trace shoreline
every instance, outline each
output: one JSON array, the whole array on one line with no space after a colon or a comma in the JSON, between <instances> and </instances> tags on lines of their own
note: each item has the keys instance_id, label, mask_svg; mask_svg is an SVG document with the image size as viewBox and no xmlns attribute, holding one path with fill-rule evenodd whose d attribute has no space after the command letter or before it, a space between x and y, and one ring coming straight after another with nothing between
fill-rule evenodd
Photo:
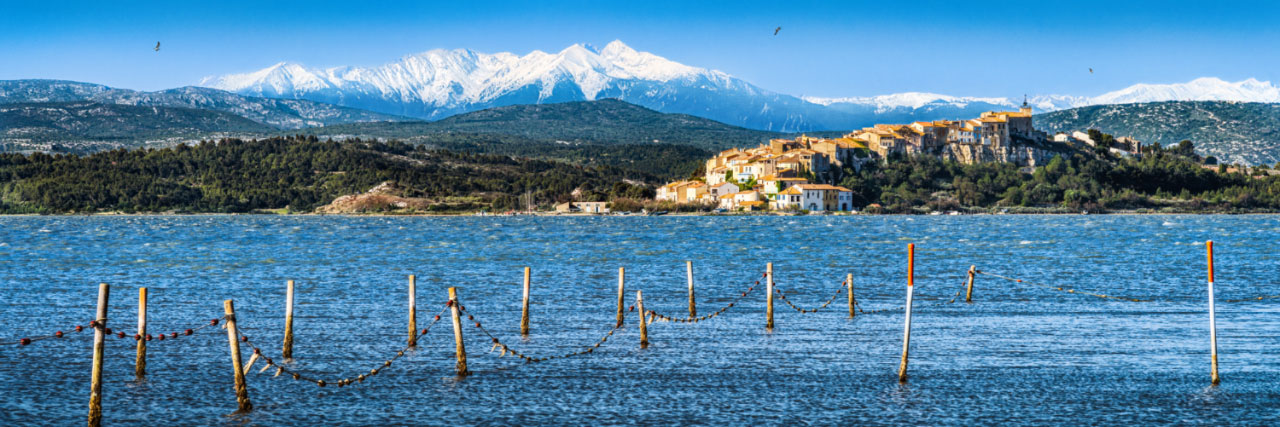
<instances>
[{"instance_id":1,"label":"shoreline","mask_svg":"<svg viewBox=\"0 0 1280 427\"><path fill-rule=\"evenodd\" d=\"M270 213L263 212L249 213L168 213L162 212L140 213L69 213L47 214L0 214L0 217L175 217L220 217L225 216L276 217L342 217L347 218L370 217L414 217L435 218L458 217L562 217L569 218L592 217L763 217L771 216L784 217L882 217L905 216L915 217L994 216L1165 216L1185 215L1206 216L1212 215L1245 216L1252 215L1257 216L1280 215L1280 212L1154 212L1116 211L1109 212L1081 214L1077 213L1033 212L987 213L967 213L955 215L944 214L894 213L810 213L806 214L790 213L753 213L749 212L727 213L692 212L675 212L658 215L649 215L637 213L622 214L572 213L557 213L481 214L475 212L451 214L417 213Z\"/></svg>"}]
</instances>

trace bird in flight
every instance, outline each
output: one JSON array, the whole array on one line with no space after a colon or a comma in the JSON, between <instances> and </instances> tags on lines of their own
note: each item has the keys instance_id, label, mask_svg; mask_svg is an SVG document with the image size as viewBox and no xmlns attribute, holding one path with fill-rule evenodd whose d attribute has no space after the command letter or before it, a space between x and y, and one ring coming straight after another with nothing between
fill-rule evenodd
<instances>
[{"instance_id":1,"label":"bird in flight","mask_svg":"<svg viewBox=\"0 0 1280 427\"><path fill-rule=\"evenodd\" d=\"M776 36L779 32L781 29L780 25L779 27L775 28L774 35Z\"/></svg>"},{"instance_id":2,"label":"bird in flight","mask_svg":"<svg viewBox=\"0 0 1280 427\"><path fill-rule=\"evenodd\" d=\"M157 42L156 46L154 47L154 51L157 51L157 53L160 49L160 42Z\"/></svg>"},{"instance_id":3,"label":"bird in flight","mask_svg":"<svg viewBox=\"0 0 1280 427\"><path fill-rule=\"evenodd\" d=\"M1089 69L1090 74L1093 74L1093 70L1094 69L1090 68Z\"/></svg>"}]
</instances>

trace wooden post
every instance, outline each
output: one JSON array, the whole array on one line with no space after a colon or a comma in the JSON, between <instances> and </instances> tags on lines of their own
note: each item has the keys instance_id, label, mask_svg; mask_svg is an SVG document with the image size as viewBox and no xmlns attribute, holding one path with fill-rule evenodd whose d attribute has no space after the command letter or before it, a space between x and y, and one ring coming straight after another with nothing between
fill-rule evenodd
<instances>
[{"instance_id":1,"label":"wooden post","mask_svg":"<svg viewBox=\"0 0 1280 427\"><path fill-rule=\"evenodd\" d=\"M688 286L688 295L689 317L697 317L696 310L694 284L692 261L686 261L687 278Z\"/></svg>"},{"instance_id":2,"label":"wooden post","mask_svg":"<svg viewBox=\"0 0 1280 427\"><path fill-rule=\"evenodd\" d=\"M407 347L415 347L417 343L418 333L416 321L416 275L408 275L408 338Z\"/></svg>"},{"instance_id":3,"label":"wooden post","mask_svg":"<svg viewBox=\"0 0 1280 427\"><path fill-rule=\"evenodd\" d=\"M1214 285L1214 272L1213 241L1207 241L1206 244L1208 264L1208 288L1209 310L1209 318L1211 349L1211 383L1216 386L1220 381L1218 366L1217 344L1216 331Z\"/></svg>"},{"instance_id":4,"label":"wooden post","mask_svg":"<svg viewBox=\"0 0 1280 427\"><path fill-rule=\"evenodd\" d=\"M524 267L523 286L523 291L522 314L520 326L520 334L523 336L528 335L529 327L529 312L530 290L530 282L531 274L530 267Z\"/></svg>"},{"instance_id":5,"label":"wooden post","mask_svg":"<svg viewBox=\"0 0 1280 427\"><path fill-rule=\"evenodd\" d=\"M854 318L856 314L855 313L856 301L854 292L853 281L853 274L849 273L846 278L848 309L849 318Z\"/></svg>"},{"instance_id":6,"label":"wooden post","mask_svg":"<svg viewBox=\"0 0 1280 427\"><path fill-rule=\"evenodd\" d=\"M617 303L616 326L622 328L625 314L624 308L625 274L625 267L620 267L618 271L618 292Z\"/></svg>"},{"instance_id":7,"label":"wooden post","mask_svg":"<svg viewBox=\"0 0 1280 427\"><path fill-rule=\"evenodd\" d=\"M647 348L649 344L647 332L647 318L643 303L642 291L637 289L637 295L636 304L639 315L640 345L641 348Z\"/></svg>"},{"instance_id":8,"label":"wooden post","mask_svg":"<svg viewBox=\"0 0 1280 427\"><path fill-rule=\"evenodd\" d=\"M454 329L456 361L456 372L458 376L465 376L470 374L467 367L466 355L462 332L462 325L460 319L460 310L455 287L447 288L450 304L452 321Z\"/></svg>"},{"instance_id":9,"label":"wooden post","mask_svg":"<svg viewBox=\"0 0 1280 427\"><path fill-rule=\"evenodd\" d=\"M771 263L767 263L766 277L766 293L767 297L766 306L766 329L772 330L774 326L774 314L773 275L773 264Z\"/></svg>"},{"instance_id":10,"label":"wooden post","mask_svg":"<svg viewBox=\"0 0 1280 427\"><path fill-rule=\"evenodd\" d=\"M224 306L225 322L228 333L229 345L232 364L234 372L234 384L238 406L237 412L247 412L252 410L252 405L249 399L247 388L244 376L244 369L241 356L238 333L234 311L234 307L233 300L224 300Z\"/></svg>"},{"instance_id":11,"label":"wooden post","mask_svg":"<svg viewBox=\"0 0 1280 427\"><path fill-rule=\"evenodd\" d=\"M966 303L971 303L971 299L976 272L976 266L972 264L968 272L968 279L966 289Z\"/></svg>"},{"instance_id":12,"label":"wooden post","mask_svg":"<svg viewBox=\"0 0 1280 427\"><path fill-rule=\"evenodd\" d=\"M147 334L146 325L147 303L147 288L142 286L139 290L138 319L137 326L137 338L136 349L135 372L136 379L140 380L145 377L146 367L146 338Z\"/></svg>"},{"instance_id":13,"label":"wooden post","mask_svg":"<svg viewBox=\"0 0 1280 427\"><path fill-rule=\"evenodd\" d=\"M911 326L911 318L914 275L914 244L908 244L908 285L905 309L905 319L903 345L903 351L898 374L900 383L905 383L907 378L908 356Z\"/></svg>"},{"instance_id":14,"label":"wooden post","mask_svg":"<svg viewBox=\"0 0 1280 427\"><path fill-rule=\"evenodd\" d=\"M94 328L94 338L91 380L91 395L89 407L88 424L91 427L101 426L102 417L101 396L102 384L102 375L105 344L105 332L109 293L109 285L105 283L100 283L95 322L98 326Z\"/></svg>"},{"instance_id":15,"label":"wooden post","mask_svg":"<svg viewBox=\"0 0 1280 427\"><path fill-rule=\"evenodd\" d=\"M282 348L282 356L286 361L293 359L293 354L292 350L293 344L293 331L292 327L293 321L294 291L294 280L288 280L287 283L286 295L285 326Z\"/></svg>"}]
</instances>

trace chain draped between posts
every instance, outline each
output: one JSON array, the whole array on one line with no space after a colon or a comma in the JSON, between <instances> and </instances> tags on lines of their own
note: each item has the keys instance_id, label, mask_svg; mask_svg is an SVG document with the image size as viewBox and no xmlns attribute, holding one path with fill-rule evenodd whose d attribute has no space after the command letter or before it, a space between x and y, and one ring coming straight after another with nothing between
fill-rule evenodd
<instances>
[{"instance_id":1,"label":"chain draped between posts","mask_svg":"<svg viewBox=\"0 0 1280 427\"><path fill-rule=\"evenodd\" d=\"M782 300L788 306L800 313L815 313L827 307L839 297L844 291L848 281L842 281L840 286L832 297L818 307L813 309L803 309L790 302L784 292L778 287L776 281L774 285L774 291Z\"/></svg>"},{"instance_id":2,"label":"chain draped between posts","mask_svg":"<svg viewBox=\"0 0 1280 427\"><path fill-rule=\"evenodd\" d=\"M140 340L155 341L175 340L182 336L190 336L205 328L217 325L222 318L217 318L200 326L192 328L186 328L180 332L141 335L137 334L129 335L122 331L116 331L106 326L106 319L90 321L87 326L83 325L77 325L72 329L73 333L66 333L60 329L53 334L24 338L14 341L0 342L0 345L9 345L16 344L24 346L39 341L50 339L59 339L71 336L90 336L82 333L86 330L102 330L106 336L114 336L119 339L125 339L132 338L136 341Z\"/></svg>"},{"instance_id":3,"label":"chain draped between posts","mask_svg":"<svg viewBox=\"0 0 1280 427\"><path fill-rule=\"evenodd\" d=\"M595 341L593 345L582 348L581 350L560 355L556 355L543 357L531 357L513 349L508 345L502 342L493 334L484 327L481 322L475 320L475 316L466 310L465 306L460 304L459 307L460 312L467 315L467 319L472 322L474 327L479 330L491 340L493 344L488 352L491 353L496 350L500 350L498 358L505 357L508 353L529 363L541 362L556 359L573 357L593 353L595 349L602 345L619 330L625 327L625 312L623 315L623 322L612 328L603 336L599 339ZM628 311L629 312L634 310L636 306L632 305Z\"/></svg>"},{"instance_id":4,"label":"chain draped between posts","mask_svg":"<svg viewBox=\"0 0 1280 427\"><path fill-rule=\"evenodd\" d=\"M714 318L722 314L734 306L754 291L755 287L760 285L760 281L755 281L754 285L748 286L747 290L739 293L740 295L723 307L709 314L697 317L677 317L664 315L653 310L646 310L651 317L665 322L686 323L696 323ZM762 277L767 277L768 274L762 273Z\"/></svg>"},{"instance_id":5,"label":"chain draped between posts","mask_svg":"<svg viewBox=\"0 0 1280 427\"><path fill-rule=\"evenodd\" d=\"M385 361L379 366L373 369L367 374L360 374L354 377L348 377L333 381L327 381L280 364L263 354L262 350L251 342L248 336L244 334L241 330L237 330L237 334L242 342L250 346L253 350L253 357L248 365L244 368L246 372L252 368L254 360L261 357L266 365L259 370L259 374L273 367L277 369L271 378L276 378L287 373L291 379L312 382L321 388L331 384L341 388L354 383L362 383L367 379L377 375L384 369L391 367L394 362L405 355L411 348L407 346L399 350L389 359ZM417 334L417 338L421 338L429 333L433 326L439 322L444 311L448 308L447 303L434 317L428 325Z\"/></svg>"}]
</instances>

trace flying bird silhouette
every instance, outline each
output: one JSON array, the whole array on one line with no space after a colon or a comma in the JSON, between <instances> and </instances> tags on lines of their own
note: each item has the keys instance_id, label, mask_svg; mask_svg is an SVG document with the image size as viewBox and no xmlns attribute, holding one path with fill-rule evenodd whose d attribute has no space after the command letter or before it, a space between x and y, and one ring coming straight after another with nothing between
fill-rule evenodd
<instances>
[{"instance_id":1,"label":"flying bird silhouette","mask_svg":"<svg viewBox=\"0 0 1280 427\"><path fill-rule=\"evenodd\" d=\"M1090 74L1093 74L1093 70L1094 69L1090 68L1089 69Z\"/></svg>"},{"instance_id":2,"label":"flying bird silhouette","mask_svg":"<svg viewBox=\"0 0 1280 427\"><path fill-rule=\"evenodd\" d=\"M780 25L779 27L775 28L774 35L776 36L779 32L781 29Z\"/></svg>"},{"instance_id":3,"label":"flying bird silhouette","mask_svg":"<svg viewBox=\"0 0 1280 427\"><path fill-rule=\"evenodd\" d=\"M160 49L160 42L157 42L156 46L154 47L154 51L158 52Z\"/></svg>"}]
</instances>

